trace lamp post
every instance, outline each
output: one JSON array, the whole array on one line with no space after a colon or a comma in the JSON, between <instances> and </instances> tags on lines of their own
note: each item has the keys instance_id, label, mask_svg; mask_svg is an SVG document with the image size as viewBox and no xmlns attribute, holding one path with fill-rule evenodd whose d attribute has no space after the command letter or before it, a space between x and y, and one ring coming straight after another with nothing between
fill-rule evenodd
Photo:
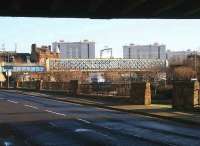
<instances>
[{"instance_id":1,"label":"lamp post","mask_svg":"<svg viewBox=\"0 0 200 146\"><path fill-rule=\"evenodd\" d=\"M9 69L7 69L7 87L9 90ZM9 52L7 52L7 56L8 60L7 62L9 63Z\"/></svg>"},{"instance_id":2,"label":"lamp post","mask_svg":"<svg viewBox=\"0 0 200 146\"><path fill-rule=\"evenodd\" d=\"M197 71L196 68L197 68L196 61L196 54L197 56L196 51L195 49L195 71Z\"/></svg>"},{"instance_id":3,"label":"lamp post","mask_svg":"<svg viewBox=\"0 0 200 146\"><path fill-rule=\"evenodd\" d=\"M198 65L197 56L197 49L195 49L194 60L194 66L196 74L195 78L196 77L197 79L197 75L198 69L197 71L198 66L197 63Z\"/></svg>"}]
</instances>

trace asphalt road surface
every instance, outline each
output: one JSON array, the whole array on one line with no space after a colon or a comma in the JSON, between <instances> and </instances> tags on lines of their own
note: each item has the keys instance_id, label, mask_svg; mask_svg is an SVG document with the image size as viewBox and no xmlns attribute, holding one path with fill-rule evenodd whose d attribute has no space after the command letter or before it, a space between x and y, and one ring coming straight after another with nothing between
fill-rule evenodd
<instances>
[{"instance_id":1,"label":"asphalt road surface","mask_svg":"<svg viewBox=\"0 0 200 146\"><path fill-rule=\"evenodd\" d=\"M200 125L199 127L192 125L187 125L170 121L133 114L126 113L76 104L58 101L32 96L2 91L0 89L0 145L4 146L21 146L25 145L29 146L200 146Z\"/></svg>"}]
</instances>

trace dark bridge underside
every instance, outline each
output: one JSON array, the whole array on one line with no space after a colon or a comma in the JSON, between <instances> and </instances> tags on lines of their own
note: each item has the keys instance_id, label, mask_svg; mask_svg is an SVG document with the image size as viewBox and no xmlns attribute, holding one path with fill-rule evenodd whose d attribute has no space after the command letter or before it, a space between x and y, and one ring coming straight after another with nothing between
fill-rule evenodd
<instances>
[{"instance_id":1,"label":"dark bridge underside","mask_svg":"<svg viewBox=\"0 0 200 146\"><path fill-rule=\"evenodd\" d=\"M65 17L86 18L108 18L106 19L115 18L200 18L200 0L1 0L0 9L0 16L15 16L48 17Z\"/></svg>"}]
</instances>

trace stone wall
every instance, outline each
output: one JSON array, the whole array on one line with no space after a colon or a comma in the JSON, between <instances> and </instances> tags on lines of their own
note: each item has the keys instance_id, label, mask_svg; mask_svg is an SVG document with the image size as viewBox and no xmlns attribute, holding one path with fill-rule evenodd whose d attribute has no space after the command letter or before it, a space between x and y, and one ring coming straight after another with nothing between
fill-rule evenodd
<instances>
[{"instance_id":1,"label":"stone wall","mask_svg":"<svg viewBox=\"0 0 200 146\"><path fill-rule=\"evenodd\" d=\"M15 89L19 88L24 89L32 89L38 91L44 90L49 91L62 91L67 93L71 95L78 95L79 93L79 85L78 80L72 80L69 82L44 82L43 80L39 80L37 81L30 81L18 82L20 81L15 82L15 86L14 84Z\"/></svg>"},{"instance_id":2,"label":"stone wall","mask_svg":"<svg viewBox=\"0 0 200 146\"><path fill-rule=\"evenodd\" d=\"M151 91L150 84L149 82L145 83L137 82L129 84L102 84L102 87L99 83L98 85L92 84L80 84L78 80L72 80L69 82L44 82L41 80L37 81L21 82L16 82L15 88L19 88L23 89L23 88L36 90L37 91L62 91L71 96L84 95L88 94L93 95L97 92L96 96L111 96L130 97L131 104L149 105L151 104Z\"/></svg>"},{"instance_id":3,"label":"stone wall","mask_svg":"<svg viewBox=\"0 0 200 146\"><path fill-rule=\"evenodd\" d=\"M150 83L148 82L134 82L132 83L131 84L130 97L133 104L149 105L151 104L151 90Z\"/></svg>"},{"instance_id":4,"label":"stone wall","mask_svg":"<svg viewBox=\"0 0 200 146\"><path fill-rule=\"evenodd\" d=\"M172 102L173 108L178 109L192 109L199 104L199 82L197 81L177 81L173 83L173 98Z\"/></svg>"}]
</instances>

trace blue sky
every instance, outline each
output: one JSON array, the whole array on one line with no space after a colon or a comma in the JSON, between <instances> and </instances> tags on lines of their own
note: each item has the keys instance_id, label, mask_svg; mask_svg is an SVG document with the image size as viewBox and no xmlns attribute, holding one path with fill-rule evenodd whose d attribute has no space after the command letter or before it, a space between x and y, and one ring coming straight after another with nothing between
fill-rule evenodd
<instances>
[{"instance_id":1,"label":"blue sky","mask_svg":"<svg viewBox=\"0 0 200 146\"><path fill-rule=\"evenodd\" d=\"M30 52L30 47L32 43L36 43L39 45L46 45L50 44L55 41L63 40L68 41L78 41L86 39L96 42L96 55L99 56L99 50L104 48L106 46L113 47L113 53L115 57L122 57L122 46L127 45L131 43L136 44L152 44L156 42L166 45L167 49L174 50L185 50L189 49L193 50L200 47L200 20L178 20L144 19L122 19L100 20L88 19L46 18L42 18L0 17L0 50L3 43L7 50L14 50L14 44L17 43L17 52Z\"/></svg>"}]
</instances>

